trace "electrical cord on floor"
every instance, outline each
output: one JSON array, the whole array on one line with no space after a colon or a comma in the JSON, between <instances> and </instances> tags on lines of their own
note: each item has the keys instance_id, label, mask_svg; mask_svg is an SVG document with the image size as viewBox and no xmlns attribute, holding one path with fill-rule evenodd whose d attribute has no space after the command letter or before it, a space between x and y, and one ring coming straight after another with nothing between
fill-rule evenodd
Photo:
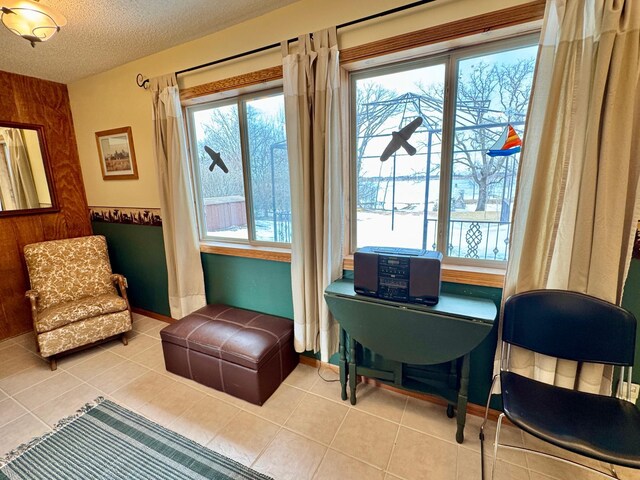
<instances>
[{"instance_id":1,"label":"electrical cord on floor","mask_svg":"<svg viewBox=\"0 0 640 480\"><path fill-rule=\"evenodd\" d=\"M341 380L339 379L327 379L322 376L321 371L322 363L319 359L318 362L317 375L325 382L329 383L338 382ZM316 338L315 344L317 347L320 332L318 332Z\"/></svg>"}]
</instances>

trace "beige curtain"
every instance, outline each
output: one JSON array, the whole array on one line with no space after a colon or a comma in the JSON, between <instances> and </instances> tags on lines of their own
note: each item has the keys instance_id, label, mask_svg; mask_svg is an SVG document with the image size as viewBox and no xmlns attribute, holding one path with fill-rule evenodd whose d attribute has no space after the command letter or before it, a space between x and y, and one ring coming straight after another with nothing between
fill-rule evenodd
<instances>
[{"instance_id":1,"label":"beige curtain","mask_svg":"<svg viewBox=\"0 0 640 480\"><path fill-rule=\"evenodd\" d=\"M547 4L519 174L511 247L503 297L534 289L563 289L581 292L615 303L620 303L630 259L636 223L639 217L638 188L640 165L640 147L636 137L640 127L640 93L638 82L640 71L640 0L549 0ZM581 365L516 349L512 353L512 370L549 383L585 391L607 393L610 388L610 369L591 364Z\"/></svg>"},{"instance_id":2,"label":"beige curtain","mask_svg":"<svg viewBox=\"0 0 640 480\"><path fill-rule=\"evenodd\" d=\"M194 200L190 179L188 158L186 148L186 137L176 77L172 74L150 80L150 88L152 95L155 147L163 226L163 234L168 274L168 288L171 316L177 319L181 318L206 304L204 282L194 208Z\"/></svg>"},{"instance_id":3,"label":"beige curtain","mask_svg":"<svg viewBox=\"0 0 640 480\"><path fill-rule=\"evenodd\" d=\"M334 280L341 276L343 225L342 190L340 91L339 54L335 27L298 38L297 52L289 54L287 44L283 42L283 68L287 139L290 170L292 217L292 255L291 266L294 319L294 346L300 352L307 350L320 351L322 361L327 361L338 348L339 326L331 316L323 296L324 289Z\"/></svg>"},{"instance_id":4,"label":"beige curtain","mask_svg":"<svg viewBox=\"0 0 640 480\"><path fill-rule=\"evenodd\" d=\"M5 201L7 205L13 205L13 209L22 209L39 208L40 206L32 171L30 160L25 144L22 131L20 129L8 128L0 129L0 134L6 143L8 156L4 155L4 165L0 168L4 179L0 183L0 188L2 188L2 197ZM8 181L4 176L8 174Z\"/></svg>"}]
</instances>

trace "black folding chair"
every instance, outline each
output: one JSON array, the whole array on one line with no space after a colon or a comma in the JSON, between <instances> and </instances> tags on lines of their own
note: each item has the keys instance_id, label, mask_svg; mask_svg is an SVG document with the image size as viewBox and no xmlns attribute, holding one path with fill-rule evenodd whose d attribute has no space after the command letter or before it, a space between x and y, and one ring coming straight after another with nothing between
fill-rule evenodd
<instances>
[{"instance_id":1,"label":"black folding chair","mask_svg":"<svg viewBox=\"0 0 640 480\"><path fill-rule=\"evenodd\" d=\"M491 479L495 470L501 425L505 416L517 427L542 440L575 453L611 464L611 474L557 456L513 445L500 445L500 447L538 454L581 467L609 478L617 479L614 464L640 470L640 410L629 401L636 334L636 319L631 313L615 305L584 294L555 290L540 290L514 295L507 300L504 307L500 380L502 393L503 412L498 418ZM509 371L509 359L512 345L557 358L610 365L619 370L617 396L593 394L551 385ZM480 432L481 448L482 476L484 480L484 432L489 408L490 392L484 419ZM627 387L623 393L622 385L627 367ZM492 392L498 375L493 378Z\"/></svg>"}]
</instances>

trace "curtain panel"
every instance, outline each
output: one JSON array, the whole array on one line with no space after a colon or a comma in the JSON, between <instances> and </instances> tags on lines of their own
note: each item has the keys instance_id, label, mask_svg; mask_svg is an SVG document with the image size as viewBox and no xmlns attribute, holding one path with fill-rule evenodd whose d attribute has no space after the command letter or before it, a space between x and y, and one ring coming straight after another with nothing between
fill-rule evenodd
<instances>
[{"instance_id":1,"label":"curtain panel","mask_svg":"<svg viewBox=\"0 0 640 480\"><path fill-rule=\"evenodd\" d=\"M3 165L0 166L0 171L7 172L0 183L1 195L7 205L8 209L26 209L39 208L40 206L32 170L29 156L21 130L12 128L0 129L0 134L3 137L8 149L8 157L2 156Z\"/></svg>"},{"instance_id":2,"label":"curtain panel","mask_svg":"<svg viewBox=\"0 0 640 480\"><path fill-rule=\"evenodd\" d=\"M298 38L297 52L289 53L287 43L283 42L283 69L288 155L290 167L292 222L291 268L294 318L294 344L297 352L309 350L320 352L322 361L326 361L337 351L339 342L339 325L332 317L324 300L324 289L334 280L341 276L343 228L340 86L339 54L335 27Z\"/></svg>"},{"instance_id":3,"label":"curtain panel","mask_svg":"<svg viewBox=\"0 0 640 480\"><path fill-rule=\"evenodd\" d=\"M162 226L168 275L168 291L171 315L176 320L206 305L204 279L201 261L195 213L193 208L194 200L190 179L188 158L186 148L186 137L176 78L174 74L150 79L150 88L152 95L153 112L154 142L162 216Z\"/></svg>"},{"instance_id":4,"label":"curtain panel","mask_svg":"<svg viewBox=\"0 0 640 480\"><path fill-rule=\"evenodd\" d=\"M582 292L620 305L630 261L635 229L640 213L638 200L640 163L640 148L635 136L640 126L640 92L638 85L640 70L640 3L636 0L549 0L547 4L519 172L509 260L503 293L503 300L513 294L536 289L561 289ZM544 382L596 393L607 393L610 389L611 370L600 365L575 363L513 348L511 370Z\"/></svg>"}]
</instances>

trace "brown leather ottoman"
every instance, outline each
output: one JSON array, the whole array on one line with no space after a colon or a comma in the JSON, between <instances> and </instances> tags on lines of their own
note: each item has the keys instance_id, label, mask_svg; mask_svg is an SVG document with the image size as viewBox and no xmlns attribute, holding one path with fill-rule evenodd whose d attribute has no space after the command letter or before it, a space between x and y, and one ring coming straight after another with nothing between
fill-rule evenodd
<instances>
[{"instance_id":1,"label":"brown leather ottoman","mask_svg":"<svg viewBox=\"0 0 640 480\"><path fill-rule=\"evenodd\" d=\"M272 394L298 363L299 357L293 346L293 322L287 319L217 304L203 307L160 331L166 368L171 372L261 406Z\"/></svg>"}]
</instances>

